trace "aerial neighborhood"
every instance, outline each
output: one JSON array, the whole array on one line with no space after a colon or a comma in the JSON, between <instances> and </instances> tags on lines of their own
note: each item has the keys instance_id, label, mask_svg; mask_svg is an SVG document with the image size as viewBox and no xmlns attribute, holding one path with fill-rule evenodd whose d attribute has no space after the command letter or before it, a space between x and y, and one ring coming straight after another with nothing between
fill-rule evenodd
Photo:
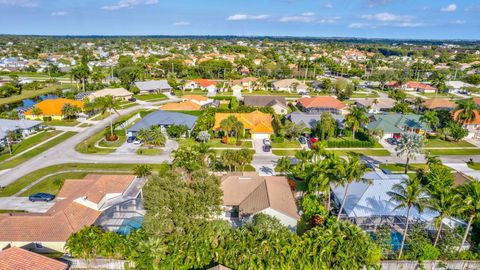
<instances>
[{"instance_id":1,"label":"aerial neighborhood","mask_svg":"<svg viewBox=\"0 0 480 270\"><path fill-rule=\"evenodd\" d=\"M473 41L379 41L304 39L129 37L30 37L0 36L0 269L410 269L414 268L437 269L440 263L448 269L480 269L480 45Z\"/></svg>"}]
</instances>

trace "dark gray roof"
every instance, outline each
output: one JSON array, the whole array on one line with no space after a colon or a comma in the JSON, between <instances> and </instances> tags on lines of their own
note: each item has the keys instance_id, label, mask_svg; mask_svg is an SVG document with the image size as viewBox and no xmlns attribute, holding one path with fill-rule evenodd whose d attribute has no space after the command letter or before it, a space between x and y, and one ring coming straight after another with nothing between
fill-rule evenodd
<instances>
[{"instance_id":1,"label":"dark gray roof","mask_svg":"<svg viewBox=\"0 0 480 270\"><path fill-rule=\"evenodd\" d=\"M20 120L16 120L0 119L0 138L1 138L5 137L8 131L12 131L29 129L38 126L43 123L41 121L27 120L22 119Z\"/></svg>"},{"instance_id":2,"label":"dark gray roof","mask_svg":"<svg viewBox=\"0 0 480 270\"><path fill-rule=\"evenodd\" d=\"M257 106L261 107L270 106L277 104L282 104L280 105L286 106L285 96L244 96L244 104L248 106Z\"/></svg>"},{"instance_id":3,"label":"dark gray roof","mask_svg":"<svg viewBox=\"0 0 480 270\"><path fill-rule=\"evenodd\" d=\"M193 128L196 122L198 117L182 113L176 112L171 112L159 110L160 111L153 112L147 115L128 129L128 132L136 132L143 128L148 128L153 125L159 126L160 125L184 125L191 129Z\"/></svg>"},{"instance_id":4,"label":"dark gray roof","mask_svg":"<svg viewBox=\"0 0 480 270\"><path fill-rule=\"evenodd\" d=\"M172 89L167 80L149 80L151 81L135 82L135 85L142 91L147 91L161 89L159 90L168 89Z\"/></svg>"},{"instance_id":5,"label":"dark gray roof","mask_svg":"<svg viewBox=\"0 0 480 270\"><path fill-rule=\"evenodd\" d=\"M286 116L288 119L296 124L298 124L302 123L302 122L308 126L308 127L313 128L315 127L317 122L321 120L321 114L308 114L297 111L290 113ZM332 114L333 118L337 121L337 123L340 127L343 122L344 118L344 116L342 115Z\"/></svg>"}]
</instances>

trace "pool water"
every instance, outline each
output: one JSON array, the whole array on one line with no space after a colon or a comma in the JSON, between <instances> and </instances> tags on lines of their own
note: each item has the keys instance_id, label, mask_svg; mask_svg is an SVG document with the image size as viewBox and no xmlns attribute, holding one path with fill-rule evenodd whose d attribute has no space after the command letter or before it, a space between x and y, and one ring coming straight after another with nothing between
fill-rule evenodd
<instances>
[{"instance_id":1,"label":"pool water","mask_svg":"<svg viewBox=\"0 0 480 270\"><path fill-rule=\"evenodd\" d=\"M390 235L391 239L391 244L392 248L394 251L398 251L400 248L403 237L404 236L400 233L396 231L392 231ZM368 232L368 233L373 241L374 240L376 239L376 235L372 232Z\"/></svg>"},{"instance_id":2,"label":"pool water","mask_svg":"<svg viewBox=\"0 0 480 270\"><path fill-rule=\"evenodd\" d=\"M141 228L143 224L144 218L143 216L137 216L139 217L134 217L124 220L122 224L117 231L117 233L124 235L129 235L132 231L137 230Z\"/></svg>"}]
</instances>

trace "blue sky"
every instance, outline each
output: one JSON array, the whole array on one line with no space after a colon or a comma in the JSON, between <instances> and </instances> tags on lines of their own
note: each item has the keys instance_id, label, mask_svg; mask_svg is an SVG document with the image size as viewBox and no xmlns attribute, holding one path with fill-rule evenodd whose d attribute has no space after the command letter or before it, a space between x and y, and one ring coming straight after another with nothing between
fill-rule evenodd
<instances>
[{"instance_id":1,"label":"blue sky","mask_svg":"<svg viewBox=\"0 0 480 270\"><path fill-rule=\"evenodd\" d=\"M87 35L227 35L347 37L436 39L480 39L480 1L476 0L329 0L177 0L173 1L161 0L0 0L0 33L5 34Z\"/></svg>"}]
</instances>

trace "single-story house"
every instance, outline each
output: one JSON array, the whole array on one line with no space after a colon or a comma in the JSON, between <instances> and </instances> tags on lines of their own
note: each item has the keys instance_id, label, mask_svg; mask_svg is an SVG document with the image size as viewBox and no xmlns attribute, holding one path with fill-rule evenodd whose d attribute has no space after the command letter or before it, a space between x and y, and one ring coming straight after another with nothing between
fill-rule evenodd
<instances>
[{"instance_id":1,"label":"single-story house","mask_svg":"<svg viewBox=\"0 0 480 270\"><path fill-rule=\"evenodd\" d=\"M100 90L92 93L87 97L90 101L94 100L99 97L111 96L116 99L122 100L126 100L131 99L133 95L134 94L123 88L107 88L102 90Z\"/></svg>"},{"instance_id":2,"label":"single-story house","mask_svg":"<svg viewBox=\"0 0 480 270\"><path fill-rule=\"evenodd\" d=\"M62 111L63 105L68 104L78 107L78 108L83 109L84 103L83 101L67 99L63 98L56 99L48 99L37 103L34 107L38 108L42 111L40 115L33 115L33 108L25 112L24 115L25 119L32 120L50 118L53 120L62 120L64 117Z\"/></svg>"},{"instance_id":3,"label":"single-story house","mask_svg":"<svg viewBox=\"0 0 480 270\"><path fill-rule=\"evenodd\" d=\"M431 98L433 99L429 99L424 102L424 107L429 110L451 110L455 108L456 106L455 102L451 100L447 99L437 98Z\"/></svg>"},{"instance_id":4,"label":"single-story house","mask_svg":"<svg viewBox=\"0 0 480 270\"><path fill-rule=\"evenodd\" d=\"M283 115L287 113L288 111L287 103L286 102L285 97L281 96L245 96L243 101L246 106L263 107L272 107L274 110L276 114L280 114Z\"/></svg>"},{"instance_id":5,"label":"single-story house","mask_svg":"<svg viewBox=\"0 0 480 270\"><path fill-rule=\"evenodd\" d=\"M193 128L198 118L197 116L190 115L178 112L172 112L160 110L159 111L153 112L147 115L136 123L126 131L129 137L134 137L139 130L143 128L149 129L152 126L158 126L162 128L162 131L165 131L168 126L175 125L185 125L190 132Z\"/></svg>"},{"instance_id":6,"label":"single-story house","mask_svg":"<svg viewBox=\"0 0 480 270\"><path fill-rule=\"evenodd\" d=\"M217 100L210 99L207 97L199 95L185 95L181 97L182 101L178 103L169 103L164 105L160 107L161 110L170 111L184 111L199 110L203 109L207 107L216 107L219 105L219 101Z\"/></svg>"},{"instance_id":7,"label":"single-story house","mask_svg":"<svg viewBox=\"0 0 480 270\"><path fill-rule=\"evenodd\" d=\"M4 250L0 252L0 269L5 270L46 270L66 270L70 267L66 263L32 252L28 251L24 249L15 247L11 247Z\"/></svg>"},{"instance_id":8,"label":"single-story house","mask_svg":"<svg viewBox=\"0 0 480 270\"><path fill-rule=\"evenodd\" d=\"M135 86L140 90L140 94L150 93L171 92L172 88L169 84L167 80L149 80L151 81L147 81L135 82Z\"/></svg>"},{"instance_id":9,"label":"single-story house","mask_svg":"<svg viewBox=\"0 0 480 270\"><path fill-rule=\"evenodd\" d=\"M232 81L232 88L233 90L237 89L242 90L246 89L247 90L253 90L253 89L257 83L257 78L253 77L246 77L241 79Z\"/></svg>"},{"instance_id":10,"label":"single-story house","mask_svg":"<svg viewBox=\"0 0 480 270\"><path fill-rule=\"evenodd\" d=\"M232 221L232 223L241 223L259 213L262 213L279 219L282 224L292 230L296 230L297 222L300 219L292 192L285 176L260 176L254 172L245 172L243 173L231 173L226 175L221 178L221 188L223 192L223 218Z\"/></svg>"},{"instance_id":11,"label":"single-story house","mask_svg":"<svg viewBox=\"0 0 480 270\"><path fill-rule=\"evenodd\" d=\"M138 183L139 179L132 175L105 175L89 174L84 179L66 180L58 194L54 205L45 213L16 213L0 214L0 249L10 246L19 247L40 253L65 252L64 245L70 235L86 227L94 224L104 211L126 200L130 200L139 196L139 185L143 183Z\"/></svg>"},{"instance_id":12,"label":"single-story house","mask_svg":"<svg viewBox=\"0 0 480 270\"><path fill-rule=\"evenodd\" d=\"M477 110L473 110L474 115L475 115L474 119L470 121L466 121L462 126L466 129L467 129L469 133L467 137L468 138L472 138L472 137L476 138L480 138L480 112ZM458 110L454 112L453 113L452 118L457 121L458 120L458 116L461 112L462 111Z\"/></svg>"},{"instance_id":13,"label":"single-story house","mask_svg":"<svg viewBox=\"0 0 480 270\"><path fill-rule=\"evenodd\" d=\"M416 91L424 93L434 93L438 90L437 89L427 84L419 82L409 81L403 85L403 89L407 91Z\"/></svg>"},{"instance_id":14,"label":"single-story house","mask_svg":"<svg viewBox=\"0 0 480 270\"><path fill-rule=\"evenodd\" d=\"M307 93L308 89L308 86L304 83L296 79L283 79L285 80L280 80L276 81L271 84L273 90L282 91L294 92L301 93Z\"/></svg>"},{"instance_id":15,"label":"single-story house","mask_svg":"<svg viewBox=\"0 0 480 270\"><path fill-rule=\"evenodd\" d=\"M286 118L296 124L300 124L302 123L304 124L311 129L314 129L319 121L321 120L321 114L308 114L301 112L296 111L286 115ZM343 127L344 115L332 114L333 118L336 120L338 127L342 128Z\"/></svg>"},{"instance_id":16,"label":"single-story house","mask_svg":"<svg viewBox=\"0 0 480 270\"><path fill-rule=\"evenodd\" d=\"M421 115L411 114L407 114L405 115L397 113L388 114L371 114L369 117L370 121L366 127L369 131L382 130L384 139L389 138L400 138L401 134L405 132L415 132L422 135L431 130L425 122L420 121Z\"/></svg>"},{"instance_id":17,"label":"single-story house","mask_svg":"<svg viewBox=\"0 0 480 270\"><path fill-rule=\"evenodd\" d=\"M22 135L20 136L25 137L36 131L40 129L42 125L42 121L26 120L23 119L19 120L0 119L0 145L4 145L8 132L14 132Z\"/></svg>"},{"instance_id":18,"label":"single-story house","mask_svg":"<svg viewBox=\"0 0 480 270\"><path fill-rule=\"evenodd\" d=\"M474 87L474 85L460 81L446 81L445 83L446 89L447 87L448 92L455 93L460 93L465 91L465 88L472 87Z\"/></svg>"},{"instance_id":19,"label":"single-story house","mask_svg":"<svg viewBox=\"0 0 480 270\"><path fill-rule=\"evenodd\" d=\"M344 115L348 113L347 105L335 98L330 96L318 96L316 97L312 97L308 98L308 97L301 98L297 101L297 105L302 112L316 114L320 114L324 112L330 112L333 114L340 114Z\"/></svg>"},{"instance_id":20,"label":"single-story house","mask_svg":"<svg viewBox=\"0 0 480 270\"><path fill-rule=\"evenodd\" d=\"M271 122L273 117L269 114L258 111L255 111L250 113L215 113L215 119L214 130L219 132L220 128L220 124L222 120L226 119L230 116L236 117L239 121L243 123L245 130L251 134L252 139L262 139L269 138L274 132Z\"/></svg>"},{"instance_id":21,"label":"single-story house","mask_svg":"<svg viewBox=\"0 0 480 270\"><path fill-rule=\"evenodd\" d=\"M184 89L189 89L193 90L194 89L198 89L205 90L209 92L216 92L217 90L217 82L206 79L196 79L189 81L184 85Z\"/></svg>"},{"instance_id":22,"label":"single-story house","mask_svg":"<svg viewBox=\"0 0 480 270\"><path fill-rule=\"evenodd\" d=\"M363 99L359 99L355 101L356 105L359 107L365 108L368 113L379 113L387 111L393 107L394 107L395 103L394 99L388 98L367 98Z\"/></svg>"}]
</instances>

